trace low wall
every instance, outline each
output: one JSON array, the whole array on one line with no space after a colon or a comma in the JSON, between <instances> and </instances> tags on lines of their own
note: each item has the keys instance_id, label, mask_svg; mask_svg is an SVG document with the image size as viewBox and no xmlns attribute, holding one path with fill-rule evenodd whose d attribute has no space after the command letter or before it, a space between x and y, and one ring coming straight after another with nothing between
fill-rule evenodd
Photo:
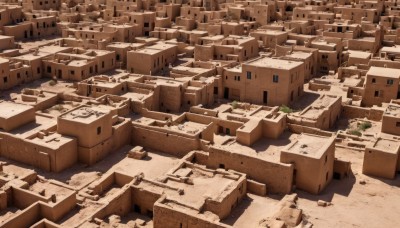
<instances>
[{"instance_id":1,"label":"low wall","mask_svg":"<svg viewBox=\"0 0 400 228\"><path fill-rule=\"evenodd\" d=\"M219 168L221 164L224 165L225 169L231 169L247 174L249 178L254 180L258 182L264 183L268 189L272 193L281 193L285 194L290 193L292 189L293 173L294 168L292 164L286 164L264 160L250 156L242 154L229 152L215 147L210 147L209 153L209 157L207 165L212 168Z\"/></svg>"},{"instance_id":2,"label":"low wall","mask_svg":"<svg viewBox=\"0 0 400 228\"><path fill-rule=\"evenodd\" d=\"M227 228L231 226L229 226L207 218L203 214L199 214L198 211L191 210L185 207L178 205L170 206L163 203L161 198L154 206L154 218L153 220L154 228L173 227L179 227L202 228L206 227L209 228Z\"/></svg>"},{"instance_id":3,"label":"low wall","mask_svg":"<svg viewBox=\"0 0 400 228\"><path fill-rule=\"evenodd\" d=\"M132 126L132 145L139 145L144 147L154 149L166 153L179 157L182 157L192 150L197 150L201 149L200 140L195 138L189 138L177 135L171 133L167 133L144 128L139 126Z\"/></svg>"},{"instance_id":4,"label":"low wall","mask_svg":"<svg viewBox=\"0 0 400 228\"><path fill-rule=\"evenodd\" d=\"M294 124L288 124L288 127L291 132L299 134L303 133L307 133L316 135L327 136L329 137L333 135L333 133L327 131L319 130L321 129L311 127Z\"/></svg>"},{"instance_id":5,"label":"low wall","mask_svg":"<svg viewBox=\"0 0 400 228\"><path fill-rule=\"evenodd\" d=\"M343 105L342 108L342 116L351 119L358 118L362 119L365 118L376 121L380 121L384 112L383 110L371 108L360 107L348 105Z\"/></svg>"}]
</instances>

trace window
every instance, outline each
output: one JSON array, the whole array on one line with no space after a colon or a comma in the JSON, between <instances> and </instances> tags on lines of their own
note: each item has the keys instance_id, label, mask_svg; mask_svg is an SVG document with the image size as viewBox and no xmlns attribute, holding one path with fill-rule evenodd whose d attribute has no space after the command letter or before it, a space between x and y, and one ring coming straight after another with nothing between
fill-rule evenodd
<instances>
[{"instance_id":1,"label":"window","mask_svg":"<svg viewBox=\"0 0 400 228\"><path fill-rule=\"evenodd\" d=\"M17 73L17 78L20 79L20 73Z\"/></svg>"},{"instance_id":2,"label":"window","mask_svg":"<svg viewBox=\"0 0 400 228\"><path fill-rule=\"evenodd\" d=\"M102 62L102 68L106 67L105 66L105 62L103 60Z\"/></svg>"},{"instance_id":3,"label":"window","mask_svg":"<svg viewBox=\"0 0 400 228\"><path fill-rule=\"evenodd\" d=\"M394 82L393 79L388 79L387 82L388 85L393 85Z\"/></svg>"},{"instance_id":4,"label":"window","mask_svg":"<svg viewBox=\"0 0 400 228\"><path fill-rule=\"evenodd\" d=\"M40 74L40 68L37 68L37 73Z\"/></svg>"},{"instance_id":5,"label":"window","mask_svg":"<svg viewBox=\"0 0 400 228\"><path fill-rule=\"evenodd\" d=\"M4 83L7 83L8 82L8 78L6 77L3 78Z\"/></svg>"},{"instance_id":6,"label":"window","mask_svg":"<svg viewBox=\"0 0 400 228\"><path fill-rule=\"evenodd\" d=\"M374 78L372 78L372 83L376 83L376 79Z\"/></svg>"},{"instance_id":7,"label":"window","mask_svg":"<svg viewBox=\"0 0 400 228\"><path fill-rule=\"evenodd\" d=\"M51 73L51 66L48 66L47 68L47 72L50 73Z\"/></svg>"},{"instance_id":8,"label":"window","mask_svg":"<svg viewBox=\"0 0 400 228\"><path fill-rule=\"evenodd\" d=\"M278 83L279 79L279 76L277 75L273 75L273 81L274 83Z\"/></svg>"},{"instance_id":9,"label":"window","mask_svg":"<svg viewBox=\"0 0 400 228\"><path fill-rule=\"evenodd\" d=\"M396 127L400 127L400 122L396 122Z\"/></svg>"},{"instance_id":10,"label":"window","mask_svg":"<svg viewBox=\"0 0 400 228\"><path fill-rule=\"evenodd\" d=\"M74 70L72 70L70 71L71 75L74 75L75 71L74 73Z\"/></svg>"},{"instance_id":11,"label":"window","mask_svg":"<svg viewBox=\"0 0 400 228\"><path fill-rule=\"evenodd\" d=\"M248 71L247 74L247 79L251 80L251 75L252 77L251 72Z\"/></svg>"},{"instance_id":12,"label":"window","mask_svg":"<svg viewBox=\"0 0 400 228\"><path fill-rule=\"evenodd\" d=\"M380 95L379 91L375 91L374 94L375 97L379 97L379 93Z\"/></svg>"},{"instance_id":13,"label":"window","mask_svg":"<svg viewBox=\"0 0 400 228\"><path fill-rule=\"evenodd\" d=\"M97 135L100 135L101 133L101 127L97 127Z\"/></svg>"}]
</instances>

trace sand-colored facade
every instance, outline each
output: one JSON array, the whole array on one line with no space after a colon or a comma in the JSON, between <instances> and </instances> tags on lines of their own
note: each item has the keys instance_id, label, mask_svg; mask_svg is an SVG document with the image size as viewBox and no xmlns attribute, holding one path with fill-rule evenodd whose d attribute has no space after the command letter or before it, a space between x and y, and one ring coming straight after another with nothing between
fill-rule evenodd
<instances>
[{"instance_id":1,"label":"sand-colored facade","mask_svg":"<svg viewBox=\"0 0 400 228\"><path fill-rule=\"evenodd\" d=\"M395 1L316 1L166 0L147 1L143 0L93 0L77 1L41 0L27 1L3 0L0 4L0 227L159 227L163 228L176 227L278 227L295 228L352 226L363 227L396 227L398 206L397 174L400 169L399 153L400 117L400 9Z\"/></svg>"}]
</instances>

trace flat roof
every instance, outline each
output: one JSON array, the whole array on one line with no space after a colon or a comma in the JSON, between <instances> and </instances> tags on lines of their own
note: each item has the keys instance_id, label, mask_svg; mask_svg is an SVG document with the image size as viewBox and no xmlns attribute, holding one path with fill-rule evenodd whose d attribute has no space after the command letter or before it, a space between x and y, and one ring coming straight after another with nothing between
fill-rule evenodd
<instances>
[{"instance_id":1,"label":"flat roof","mask_svg":"<svg viewBox=\"0 0 400 228\"><path fill-rule=\"evenodd\" d=\"M289 153L302 155L307 157L320 158L322 157L326 150L325 150L330 143L330 137L316 135L306 134L301 134L294 142L284 149L284 152L288 152Z\"/></svg>"},{"instance_id":2,"label":"flat roof","mask_svg":"<svg viewBox=\"0 0 400 228\"><path fill-rule=\"evenodd\" d=\"M396 79L400 78L400 70L398 69L389 68L381 67L376 67L372 66L367 73L367 75L376 76L387 77L392 78L396 78Z\"/></svg>"},{"instance_id":3,"label":"flat roof","mask_svg":"<svg viewBox=\"0 0 400 228\"><path fill-rule=\"evenodd\" d=\"M58 117L60 118L69 120L82 123L89 123L93 122L103 116L104 116L110 112L109 110L106 110L90 106L82 106L61 115Z\"/></svg>"},{"instance_id":4,"label":"flat roof","mask_svg":"<svg viewBox=\"0 0 400 228\"><path fill-rule=\"evenodd\" d=\"M7 63L9 62L9 60L4 58L1 58L0 56L0 64Z\"/></svg>"},{"instance_id":5,"label":"flat roof","mask_svg":"<svg viewBox=\"0 0 400 228\"><path fill-rule=\"evenodd\" d=\"M289 70L297 67L302 65L304 63L300 62L292 61L287 60L275 59L267 57L263 57L265 58L260 58L253 61L250 61L243 64L254 66L268 68L280 69Z\"/></svg>"},{"instance_id":6,"label":"flat roof","mask_svg":"<svg viewBox=\"0 0 400 228\"><path fill-rule=\"evenodd\" d=\"M381 52L398 53L400 53L400 47L382 47L381 50Z\"/></svg>"},{"instance_id":7,"label":"flat roof","mask_svg":"<svg viewBox=\"0 0 400 228\"><path fill-rule=\"evenodd\" d=\"M388 115L400 118L400 105L389 104L385 111L384 115Z\"/></svg>"},{"instance_id":8,"label":"flat roof","mask_svg":"<svg viewBox=\"0 0 400 228\"><path fill-rule=\"evenodd\" d=\"M9 118L25 112L29 110L33 109L33 107L28 105L13 103L14 102L9 102L3 101L5 102L0 102L0 118L8 119Z\"/></svg>"},{"instance_id":9,"label":"flat roof","mask_svg":"<svg viewBox=\"0 0 400 228\"><path fill-rule=\"evenodd\" d=\"M21 60L25 60L29 61L38 59L52 55L50 54L52 53L43 52L39 51L39 52L35 54L33 53L25 54L20 56L12 57L15 59Z\"/></svg>"},{"instance_id":10,"label":"flat roof","mask_svg":"<svg viewBox=\"0 0 400 228\"><path fill-rule=\"evenodd\" d=\"M355 58L369 59L371 57L371 53L362 51L358 51L350 50L348 51L350 55L348 56Z\"/></svg>"},{"instance_id":11,"label":"flat roof","mask_svg":"<svg viewBox=\"0 0 400 228\"><path fill-rule=\"evenodd\" d=\"M53 45L49 46L43 46L39 48L40 53L41 52L44 52L53 54L64 51L72 49L71 47L63 47L56 45Z\"/></svg>"},{"instance_id":12,"label":"flat roof","mask_svg":"<svg viewBox=\"0 0 400 228\"><path fill-rule=\"evenodd\" d=\"M392 140L382 138L378 138L373 144L371 147L374 149L376 149L382 151L386 153L397 154L399 151L400 146L400 142Z\"/></svg>"}]
</instances>

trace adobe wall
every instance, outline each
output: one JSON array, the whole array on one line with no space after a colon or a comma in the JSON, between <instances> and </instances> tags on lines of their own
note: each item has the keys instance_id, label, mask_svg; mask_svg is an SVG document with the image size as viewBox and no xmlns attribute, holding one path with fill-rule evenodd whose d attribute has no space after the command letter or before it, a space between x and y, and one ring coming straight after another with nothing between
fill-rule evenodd
<instances>
[{"instance_id":1,"label":"adobe wall","mask_svg":"<svg viewBox=\"0 0 400 228\"><path fill-rule=\"evenodd\" d=\"M267 194L267 189L265 184L260 183L253 180L247 179L247 192L257 195L262 196L266 196Z\"/></svg>"},{"instance_id":2,"label":"adobe wall","mask_svg":"<svg viewBox=\"0 0 400 228\"><path fill-rule=\"evenodd\" d=\"M1 118L0 116L0 128L1 128L6 131L10 131L19 127L30 122L36 121L35 120L35 110L34 108L30 108L30 109L24 112L14 116L7 119Z\"/></svg>"},{"instance_id":3,"label":"adobe wall","mask_svg":"<svg viewBox=\"0 0 400 228\"><path fill-rule=\"evenodd\" d=\"M40 204L40 209L41 215L45 218L49 219L51 221L55 222L57 221L70 212L76 205L77 201L75 192L71 192L71 194L61 200L59 200L56 204L46 203Z\"/></svg>"},{"instance_id":4,"label":"adobe wall","mask_svg":"<svg viewBox=\"0 0 400 228\"><path fill-rule=\"evenodd\" d=\"M321 130L317 128L310 127L294 124L288 124L288 128L289 128L291 132L299 134L303 133L307 133L317 135L325 136L329 137L333 135L332 134L331 132Z\"/></svg>"},{"instance_id":5,"label":"adobe wall","mask_svg":"<svg viewBox=\"0 0 400 228\"><path fill-rule=\"evenodd\" d=\"M32 225L30 228L63 228L57 224L46 219L43 219L38 222Z\"/></svg>"},{"instance_id":6,"label":"adobe wall","mask_svg":"<svg viewBox=\"0 0 400 228\"><path fill-rule=\"evenodd\" d=\"M124 146L130 144L131 140L131 134L132 122L128 119L123 119L123 122L116 126L113 126L112 131L112 135L111 139L112 143L112 149L111 153L118 150Z\"/></svg>"},{"instance_id":7,"label":"adobe wall","mask_svg":"<svg viewBox=\"0 0 400 228\"><path fill-rule=\"evenodd\" d=\"M213 117L217 117L218 115L218 111L216 111L208 109L202 108L198 106L193 106L191 107L190 108L190 113L192 113L202 115Z\"/></svg>"},{"instance_id":8,"label":"adobe wall","mask_svg":"<svg viewBox=\"0 0 400 228\"><path fill-rule=\"evenodd\" d=\"M177 227L203 228L205 227L210 228L228 228L228 225L222 224L217 221L207 220L203 217L198 216L198 211L197 213L188 209L184 207L171 207L162 203L162 199L154 205L154 210L153 214L154 214L153 220L154 228Z\"/></svg>"},{"instance_id":9,"label":"adobe wall","mask_svg":"<svg viewBox=\"0 0 400 228\"><path fill-rule=\"evenodd\" d=\"M102 219L114 214L121 216L123 216L127 214L131 211L132 205L132 200L131 187L126 185L117 192L111 200L109 200L107 204L99 209L93 216L93 218L98 218Z\"/></svg>"},{"instance_id":10,"label":"adobe wall","mask_svg":"<svg viewBox=\"0 0 400 228\"><path fill-rule=\"evenodd\" d=\"M46 202L50 201L48 197L46 197L42 196L34 192L20 188L16 187L12 187L12 196L13 206L14 206L20 209L24 209L35 203L39 201Z\"/></svg>"},{"instance_id":11,"label":"adobe wall","mask_svg":"<svg viewBox=\"0 0 400 228\"><path fill-rule=\"evenodd\" d=\"M40 211L40 204L36 203L29 207L19 213L18 212L18 216L15 216L8 219L2 223L0 225L4 228L28 227L29 227L35 223L41 218Z\"/></svg>"},{"instance_id":12,"label":"adobe wall","mask_svg":"<svg viewBox=\"0 0 400 228\"><path fill-rule=\"evenodd\" d=\"M382 110L370 108L359 107L347 105L343 105L342 108L342 115L347 118L351 119L358 118L363 119L361 118L366 118L372 120L379 121L383 118L382 117L384 111Z\"/></svg>"},{"instance_id":13,"label":"adobe wall","mask_svg":"<svg viewBox=\"0 0 400 228\"><path fill-rule=\"evenodd\" d=\"M135 187L137 186L132 186L132 191L131 189L132 197L132 205L136 205L136 206L140 207L140 213L145 214L149 211L153 211L154 204L155 204L157 200L159 200L162 194L162 192L151 192L146 189ZM153 219L155 219L157 215L153 214L154 215Z\"/></svg>"},{"instance_id":14,"label":"adobe wall","mask_svg":"<svg viewBox=\"0 0 400 228\"><path fill-rule=\"evenodd\" d=\"M214 123L214 129L215 133L226 133L226 129L229 129L231 137L232 136L236 136L236 132L238 128L240 128L243 124L244 123L234 120L228 120L220 119L216 117L207 116L193 113L186 113L186 118L191 121L204 124ZM219 132L220 128L222 128L223 132Z\"/></svg>"},{"instance_id":15,"label":"adobe wall","mask_svg":"<svg viewBox=\"0 0 400 228\"><path fill-rule=\"evenodd\" d=\"M252 119L246 123L236 131L236 140L240 143L245 145L250 146L253 144L262 137L263 131L262 125L262 120Z\"/></svg>"},{"instance_id":16,"label":"adobe wall","mask_svg":"<svg viewBox=\"0 0 400 228\"><path fill-rule=\"evenodd\" d=\"M365 148L363 164L362 173L368 175L385 178L392 179L395 177L397 169L399 156L395 154L384 152L371 148Z\"/></svg>"},{"instance_id":17,"label":"adobe wall","mask_svg":"<svg viewBox=\"0 0 400 228\"><path fill-rule=\"evenodd\" d=\"M192 150L196 150L201 148L199 139L183 137L175 134L162 132L144 128L139 126L132 126L132 145L138 145L142 146L146 148L150 148L173 155L177 157L182 157Z\"/></svg>"},{"instance_id":18,"label":"adobe wall","mask_svg":"<svg viewBox=\"0 0 400 228\"><path fill-rule=\"evenodd\" d=\"M391 134L396 135L400 135L400 126L397 126L397 123L400 122L400 117L389 116L387 115L383 115L382 122L381 130L382 132Z\"/></svg>"},{"instance_id":19,"label":"adobe wall","mask_svg":"<svg viewBox=\"0 0 400 228\"><path fill-rule=\"evenodd\" d=\"M268 138L277 139L283 133L287 126L286 115L278 121L277 122L271 121L267 119L263 119L262 122L262 133L263 137Z\"/></svg>"},{"instance_id":20,"label":"adobe wall","mask_svg":"<svg viewBox=\"0 0 400 228\"><path fill-rule=\"evenodd\" d=\"M28 140L20 139L8 134L0 134L2 138L0 141L0 152L1 156L17 161L34 166L47 171L59 172L73 165L77 162L77 143L76 139L72 139L67 143L63 145L56 149L54 149L42 146Z\"/></svg>"},{"instance_id":21,"label":"adobe wall","mask_svg":"<svg viewBox=\"0 0 400 228\"><path fill-rule=\"evenodd\" d=\"M262 183L266 184L268 191L272 193L281 193L285 194L290 193L292 189L293 169L293 165L289 164L285 164L277 162L273 162L264 160L243 154L234 153L230 152L211 146L209 150L209 157L207 165L208 166L215 169L220 167L218 166L221 164L225 165L225 169L231 169L247 174L249 178Z\"/></svg>"},{"instance_id":22,"label":"adobe wall","mask_svg":"<svg viewBox=\"0 0 400 228\"><path fill-rule=\"evenodd\" d=\"M89 148L78 146L78 161L85 164L92 165L99 161L108 155L108 154L111 150L113 145L111 138L110 138L106 140L90 148Z\"/></svg>"},{"instance_id":23,"label":"adobe wall","mask_svg":"<svg viewBox=\"0 0 400 228\"><path fill-rule=\"evenodd\" d=\"M210 211L217 215L218 215L221 220L227 217L231 213L232 209L236 207L244 196L246 195L247 191L247 184L246 179L243 175L238 181L238 182L234 189L229 189L229 192L225 191L224 191L223 195L218 197L218 199L222 199L221 201L217 201L212 199L207 199L205 200L205 204L203 210L206 211Z\"/></svg>"}]
</instances>

